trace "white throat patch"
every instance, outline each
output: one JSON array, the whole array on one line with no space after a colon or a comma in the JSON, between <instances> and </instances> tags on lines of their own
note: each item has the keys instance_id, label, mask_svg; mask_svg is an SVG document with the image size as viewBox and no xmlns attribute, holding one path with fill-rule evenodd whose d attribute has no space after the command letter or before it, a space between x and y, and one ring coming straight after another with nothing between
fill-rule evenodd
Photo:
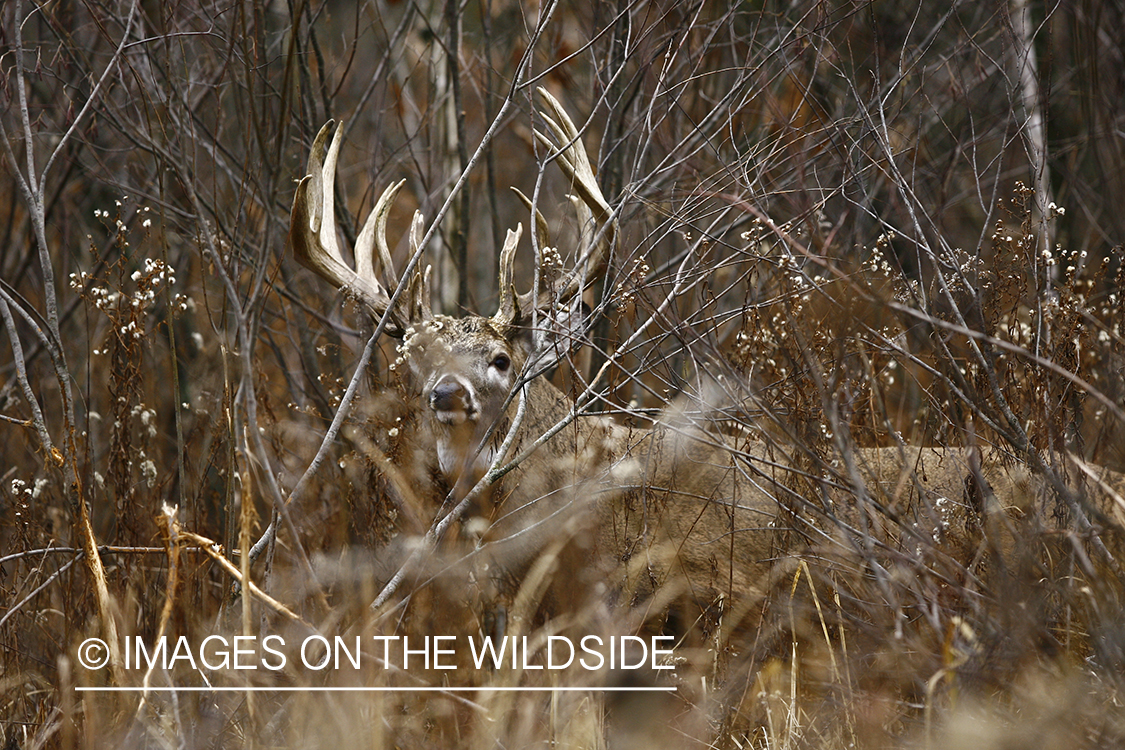
<instances>
[{"instance_id":1,"label":"white throat patch","mask_svg":"<svg viewBox=\"0 0 1125 750\"><path fill-rule=\"evenodd\" d=\"M464 468L464 463L469 451L475 450L470 441L459 441L456 435L438 434L436 441L436 449L440 470L449 479L457 479ZM491 466L495 453L494 447L489 446L482 449L472 465L473 472L485 472Z\"/></svg>"}]
</instances>

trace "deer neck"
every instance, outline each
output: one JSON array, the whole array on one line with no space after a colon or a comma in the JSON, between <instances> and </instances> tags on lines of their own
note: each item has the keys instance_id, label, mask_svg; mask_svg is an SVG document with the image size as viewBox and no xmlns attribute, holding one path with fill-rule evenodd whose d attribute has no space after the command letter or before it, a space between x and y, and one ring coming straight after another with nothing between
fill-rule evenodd
<instances>
[{"instance_id":1,"label":"deer neck","mask_svg":"<svg viewBox=\"0 0 1125 750\"><path fill-rule=\"evenodd\" d=\"M432 420L432 424L437 462L442 473L452 486L461 486L466 491L488 471L516 416L519 406L519 397L513 399L507 410L493 427L490 421L480 420L451 425ZM508 461L524 451L549 430L570 415L574 403L550 382L540 377L529 382L524 414L506 457ZM544 458L553 454L573 450L575 433L597 428L591 422L601 426L602 419L582 418L574 426L567 428L537 448L536 455L542 453ZM534 455L527 460L536 462Z\"/></svg>"},{"instance_id":2,"label":"deer neck","mask_svg":"<svg viewBox=\"0 0 1125 750\"><path fill-rule=\"evenodd\" d=\"M446 425L435 420L433 424L436 456L441 472L452 485L468 481L470 487L488 470L495 456L496 442L491 436L485 443L487 427L477 422L468 422L458 425Z\"/></svg>"}]
</instances>

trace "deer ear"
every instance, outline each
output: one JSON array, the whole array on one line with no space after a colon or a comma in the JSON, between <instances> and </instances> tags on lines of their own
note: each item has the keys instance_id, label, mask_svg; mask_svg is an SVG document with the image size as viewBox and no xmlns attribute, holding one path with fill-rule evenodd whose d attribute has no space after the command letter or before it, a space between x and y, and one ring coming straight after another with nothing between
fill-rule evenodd
<instances>
[{"instance_id":1,"label":"deer ear","mask_svg":"<svg viewBox=\"0 0 1125 750\"><path fill-rule=\"evenodd\" d=\"M517 342L524 350L532 367L538 369L554 367L561 360L578 348L584 341L591 313L590 308L580 298L576 298L564 308L540 311L534 326L530 316L518 326Z\"/></svg>"}]
</instances>

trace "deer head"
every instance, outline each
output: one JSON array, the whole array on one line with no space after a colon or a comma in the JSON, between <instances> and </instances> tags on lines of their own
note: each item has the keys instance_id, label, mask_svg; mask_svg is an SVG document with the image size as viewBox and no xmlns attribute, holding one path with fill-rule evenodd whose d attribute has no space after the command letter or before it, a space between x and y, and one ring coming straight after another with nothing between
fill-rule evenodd
<instances>
[{"instance_id":1,"label":"deer head","mask_svg":"<svg viewBox=\"0 0 1125 750\"><path fill-rule=\"evenodd\" d=\"M492 457L480 444L491 426L503 417L503 408L521 373L531 365L542 366L567 348L563 328L570 332L579 316L573 314L571 306L604 269L617 235L610 208L600 190L577 129L558 101L542 88L537 91L549 136L535 130L536 139L545 146L570 182L584 242L573 268L561 269L558 252L551 247L543 216L533 212L540 251L537 288L522 294L515 293L512 269L523 226L509 230L499 256L499 310L490 317L471 315L459 318L433 313L430 301L430 269L415 271L395 305L388 290L398 286L386 237L387 218L402 181L389 186L376 203L354 244L355 268L346 261L337 240L333 184L343 128L338 128L324 152L334 123L325 124L314 141L307 174L298 185L293 205L290 238L297 260L366 307L375 320L387 315L386 332L400 340L401 360L420 389L423 407L434 424L440 468L452 479L463 473L467 460L486 466ZM410 251L418 253L424 218L416 212L409 235ZM529 208L532 203L517 190Z\"/></svg>"}]
</instances>

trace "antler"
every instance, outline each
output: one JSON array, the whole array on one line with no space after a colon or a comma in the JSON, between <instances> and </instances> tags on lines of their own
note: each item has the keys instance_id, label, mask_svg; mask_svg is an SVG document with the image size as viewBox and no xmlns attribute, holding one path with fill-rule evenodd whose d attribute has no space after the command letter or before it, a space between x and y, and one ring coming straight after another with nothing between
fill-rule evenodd
<instances>
[{"instance_id":1,"label":"antler","mask_svg":"<svg viewBox=\"0 0 1125 750\"><path fill-rule=\"evenodd\" d=\"M387 216L403 181L390 185L378 200L356 240L354 270L345 260L338 245L333 186L343 127L337 127L325 156L325 146L334 123L330 120L315 137L309 159L308 174L297 186L291 216L290 240L298 261L367 306L375 318L385 315L392 304L387 290L396 280L386 239ZM535 138L556 156L556 162L570 182L575 195L570 196L580 223L584 248L572 269L562 273L545 261L538 290L517 295L512 284L515 251L523 228L509 231L499 257L500 308L493 320L508 326L534 309L546 310L555 305L564 305L585 290L604 269L618 233L610 207L601 192L576 126L556 99L542 87L537 91L543 110L541 114L552 137L535 130ZM407 287L405 300L390 312L387 330L391 335L402 336L409 326L433 318L430 303L430 268L416 272ZM422 216L416 211L410 234L410 251L416 254L421 238ZM545 220L535 211L533 221L546 257L549 247ZM531 202L521 193L521 198L530 206Z\"/></svg>"},{"instance_id":2,"label":"antler","mask_svg":"<svg viewBox=\"0 0 1125 750\"><path fill-rule=\"evenodd\" d=\"M393 202L404 182L400 181L389 186L378 200L356 240L354 251L356 266L354 271L344 259L338 244L334 207L334 185L336 164L342 139L343 123L337 128L324 158L325 145L334 122L330 120L322 128L314 140L308 163L308 173L297 186L291 216L290 239L296 259L305 266L367 306L373 317L378 318L386 313L391 301L384 279L396 279L386 239L386 222ZM423 273L417 272L408 286L406 303L392 312L387 329L389 334L401 336L410 324L430 318L430 268ZM421 236L422 216L416 212L410 235L411 252L417 251Z\"/></svg>"},{"instance_id":3,"label":"antler","mask_svg":"<svg viewBox=\"0 0 1125 750\"><path fill-rule=\"evenodd\" d=\"M570 196L576 211L582 233L584 249L571 270L556 278L544 278L540 290L517 295L511 285L515 246L523 227L518 227L516 232L509 232L500 256L500 306L495 318L500 324L509 324L535 308L548 310L551 306L565 304L586 289L605 268L617 237L617 227L609 205L599 187L578 130L560 103L543 87L536 90L543 108L541 114L554 138L535 130L535 138L552 153L557 154L556 162L570 182L575 194ZM546 224L539 212L534 210L533 218L540 244L544 251L548 250ZM531 200L517 190L517 194L532 209ZM546 268L540 277L552 277Z\"/></svg>"}]
</instances>

